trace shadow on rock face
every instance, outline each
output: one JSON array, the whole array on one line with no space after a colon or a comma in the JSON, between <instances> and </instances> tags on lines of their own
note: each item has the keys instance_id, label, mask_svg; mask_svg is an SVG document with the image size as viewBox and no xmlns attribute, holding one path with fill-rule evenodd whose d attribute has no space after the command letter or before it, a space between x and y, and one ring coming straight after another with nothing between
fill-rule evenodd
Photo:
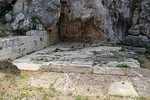
<instances>
[{"instance_id":1,"label":"shadow on rock face","mask_svg":"<svg viewBox=\"0 0 150 100\"><path fill-rule=\"evenodd\" d=\"M18 66L16 66L11 62L8 60L4 59L0 59L0 70L2 70L6 73L9 73L15 75L20 75L20 70L16 67Z\"/></svg>"}]
</instances>

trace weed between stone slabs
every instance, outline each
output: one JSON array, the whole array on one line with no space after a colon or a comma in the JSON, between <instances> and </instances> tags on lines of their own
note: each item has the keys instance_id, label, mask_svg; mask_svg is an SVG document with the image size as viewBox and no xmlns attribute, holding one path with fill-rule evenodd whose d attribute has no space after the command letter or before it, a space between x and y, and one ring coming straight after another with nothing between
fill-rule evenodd
<instances>
[{"instance_id":1,"label":"weed between stone slabs","mask_svg":"<svg viewBox=\"0 0 150 100\"><path fill-rule=\"evenodd\" d=\"M131 68L126 64L120 64L115 67L122 68Z\"/></svg>"}]
</instances>

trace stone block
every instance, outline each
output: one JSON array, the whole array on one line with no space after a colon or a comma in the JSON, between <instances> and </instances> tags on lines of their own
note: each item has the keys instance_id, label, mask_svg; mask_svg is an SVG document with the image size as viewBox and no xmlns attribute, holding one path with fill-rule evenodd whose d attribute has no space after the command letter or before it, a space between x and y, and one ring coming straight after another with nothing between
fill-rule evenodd
<instances>
[{"instance_id":1,"label":"stone block","mask_svg":"<svg viewBox=\"0 0 150 100\"><path fill-rule=\"evenodd\" d=\"M136 89L139 94L140 95L144 97L149 98L150 96L150 78L148 77L131 77L131 78L133 82L133 84L134 84Z\"/></svg>"}]
</instances>

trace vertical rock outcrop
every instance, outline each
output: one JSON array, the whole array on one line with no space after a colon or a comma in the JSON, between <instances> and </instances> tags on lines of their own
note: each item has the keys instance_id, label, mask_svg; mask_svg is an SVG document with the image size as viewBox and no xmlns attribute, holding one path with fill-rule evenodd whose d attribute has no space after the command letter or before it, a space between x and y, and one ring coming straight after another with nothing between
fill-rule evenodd
<instances>
[{"instance_id":1,"label":"vertical rock outcrop","mask_svg":"<svg viewBox=\"0 0 150 100\"><path fill-rule=\"evenodd\" d=\"M62 0L61 3L62 7L61 11L61 15L59 23L60 28L59 33L60 31L60 36L62 40L75 41L95 43L102 42L110 41L113 42L117 42L121 41L125 34L128 30L130 23L129 24L130 18L130 10L129 6L130 2L127 0L121 0L123 1L117 0L113 1L107 0Z\"/></svg>"},{"instance_id":2,"label":"vertical rock outcrop","mask_svg":"<svg viewBox=\"0 0 150 100\"><path fill-rule=\"evenodd\" d=\"M141 34L150 38L150 21L149 23L150 17L149 19L150 13L150 1L148 0L17 0L13 7L13 10L11 11L5 16L11 31L15 32L16 31L25 31L25 32L29 30L47 30L49 33L58 34L61 41L65 41L74 42L74 41L81 42L94 43L105 42L118 43L124 40L124 38L128 35L137 36L137 37L141 35Z\"/></svg>"},{"instance_id":3,"label":"vertical rock outcrop","mask_svg":"<svg viewBox=\"0 0 150 100\"><path fill-rule=\"evenodd\" d=\"M59 31L60 39L63 41L69 41L74 42L72 41L80 42L97 43L107 40L105 32L104 22L100 20L97 19L95 15L94 17L95 10L94 12L95 6L95 2L92 1L94 0L84 0L86 1L79 0L73 1L75 0L71 0L67 1L61 1L61 14L60 19L58 25L59 23Z\"/></svg>"},{"instance_id":4,"label":"vertical rock outcrop","mask_svg":"<svg viewBox=\"0 0 150 100\"><path fill-rule=\"evenodd\" d=\"M140 18L139 23L141 27L141 32L145 33L146 36L147 34L147 36L150 40L150 1L148 0L143 0L141 3L141 7Z\"/></svg>"},{"instance_id":5,"label":"vertical rock outcrop","mask_svg":"<svg viewBox=\"0 0 150 100\"><path fill-rule=\"evenodd\" d=\"M60 16L60 1L58 0L43 0L45 1L41 0L18 0L14 6L13 9L13 14L16 15L15 17L16 19L15 19L13 23L19 24L17 25L20 26L24 26L24 23L28 23L27 22L31 23L32 23L32 24L31 28L35 27L35 28L40 24L44 25L49 30L52 26L56 26L56 24ZM19 13L20 14L21 14L21 12L24 17L25 18L21 18L21 20L17 21L15 20L19 18L16 18ZM31 19L31 21L29 22L29 19ZM18 28L20 27L16 28L16 31ZM22 30L21 28L20 30Z\"/></svg>"},{"instance_id":6,"label":"vertical rock outcrop","mask_svg":"<svg viewBox=\"0 0 150 100\"><path fill-rule=\"evenodd\" d=\"M131 4L132 4L131 10L130 10L132 15L131 18L132 25L129 30L129 36L128 36L124 39L123 40L123 44L135 46L137 46L150 47L150 1L148 0L132 0Z\"/></svg>"}]
</instances>

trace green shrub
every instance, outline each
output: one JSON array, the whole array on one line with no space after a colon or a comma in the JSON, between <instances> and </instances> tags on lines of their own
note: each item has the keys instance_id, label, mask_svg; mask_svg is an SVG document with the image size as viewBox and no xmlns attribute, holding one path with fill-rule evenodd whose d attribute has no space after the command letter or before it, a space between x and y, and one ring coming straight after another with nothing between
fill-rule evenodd
<instances>
[{"instance_id":1,"label":"green shrub","mask_svg":"<svg viewBox=\"0 0 150 100\"><path fill-rule=\"evenodd\" d=\"M144 32L140 32L140 36L141 35L145 36L145 33Z\"/></svg>"},{"instance_id":2,"label":"green shrub","mask_svg":"<svg viewBox=\"0 0 150 100\"><path fill-rule=\"evenodd\" d=\"M96 51L92 51L93 55L97 55L99 53Z\"/></svg>"},{"instance_id":3,"label":"green shrub","mask_svg":"<svg viewBox=\"0 0 150 100\"><path fill-rule=\"evenodd\" d=\"M52 52L62 52L62 50L58 48L57 48Z\"/></svg>"},{"instance_id":4,"label":"green shrub","mask_svg":"<svg viewBox=\"0 0 150 100\"><path fill-rule=\"evenodd\" d=\"M128 68L130 67L126 64L119 64L115 67L124 68Z\"/></svg>"},{"instance_id":5,"label":"green shrub","mask_svg":"<svg viewBox=\"0 0 150 100\"><path fill-rule=\"evenodd\" d=\"M0 47L0 50L4 49L2 48L4 47Z\"/></svg>"},{"instance_id":6,"label":"green shrub","mask_svg":"<svg viewBox=\"0 0 150 100\"><path fill-rule=\"evenodd\" d=\"M122 48L118 51L125 51L125 47L120 47Z\"/></svg>"},{"instance_id":7,"label":"green shrub","mask_svg":"<svg viewBox=\"0 0 150 100\"><path fill-rule=\"evenodd\" d=\"M82 97L79 95L78 95L75 100L82 100Z\"/></svg>"},{"instance_id":8,"label":"green shrub","mask_svg":"<svg viewBox=\"0 0 150 100\"><path fill-rule=\"evenodd\" d=\"M67 95L68 96L72 96L73 95L70 91Z\"/></svg>"}]
</instances>

